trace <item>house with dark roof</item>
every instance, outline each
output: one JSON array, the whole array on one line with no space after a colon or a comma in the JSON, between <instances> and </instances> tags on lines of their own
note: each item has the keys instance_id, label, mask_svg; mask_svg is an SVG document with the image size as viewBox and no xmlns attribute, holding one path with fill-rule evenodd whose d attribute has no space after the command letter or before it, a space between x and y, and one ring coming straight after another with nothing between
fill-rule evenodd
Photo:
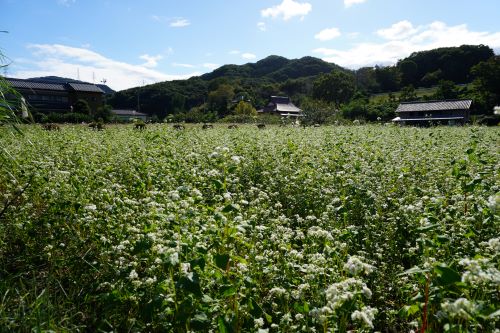
<instances>
[{"instance_id":1,"label":"house with dark roof","mask_svg":"<svg viewBox=\"0 0 500 333\"><path fill-rule=\"evenodd\" d=\"M278 115L284 117L302 117L302 110L294 105L291 101L289 97L279 96L271 96L271 100L268 105L263 108L263 109L258 111L259 113L268 114L273 114Z\"/></svg>"},{"instance_id":2,"label":"house with dark roof","mask_svg":"<svg viewBox=\"0 0 500 333\"><path fill-rule=\"evenodd\" d=\"M463 100L452 100L404 102L400 104L396 110L397 117L392 120L393 122L404 125L414 125L443 124L452 125L463 124L469 121L470 113L470 109L473 101L469 99Z\"/></svg>"},{"instance_id":3,"label":"house with dark roof","mask_svg":"<svg viewBox=\"0 0 500 333\"><path fill-rule=\"evenodd\" d=\"M69 79L65 81L63 80L44 80L43 78L29 79L25 79L5 78L25 99L28 105L34 112L47 114L50 113L64 113L71 112L74 104L81 99L87 102L92 112L96 112L98 108L103 105L103 97L104 91L93 84Z\"/></svg>"}]
</instances>

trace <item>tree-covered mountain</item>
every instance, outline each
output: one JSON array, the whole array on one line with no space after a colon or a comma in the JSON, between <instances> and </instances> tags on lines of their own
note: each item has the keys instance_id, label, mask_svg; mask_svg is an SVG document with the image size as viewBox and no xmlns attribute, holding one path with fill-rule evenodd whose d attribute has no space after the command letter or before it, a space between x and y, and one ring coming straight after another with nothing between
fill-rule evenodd
<instances>
[{"instance_id":1,"label":"tree-covered mountain","mask_svg":"<svg viewBox=\"0 0 500 333\"><path fill-rule=\"evenodd\" d=\"M298 59L289 59L279 56L273 55L254 63L249 63L242 65L225 65L209 73L185 80L168 81L117 92L107 100L114 108L133 108L164 119L167 115L183 114L193 109L197 112L210 113L215 117L226 116L234 105L233 100L249 100L257 109L267 103L269 96L281 94L290 96L298 105L306 97L317 97L313 91L322 77L323 83L330 81L323 76L333 72L342 72L353 79L357 93L368 95L375 93L397 91L407 86L424 87L435 85L444 80L459 84L472 82L474 78L470 68L493 57L494 53L490 47L482 45L464 45L459 47L451 47L413 53L393 66L381 67L366 67L352 71L314 57L305 57Z\"/></svg>"}]
</instances>

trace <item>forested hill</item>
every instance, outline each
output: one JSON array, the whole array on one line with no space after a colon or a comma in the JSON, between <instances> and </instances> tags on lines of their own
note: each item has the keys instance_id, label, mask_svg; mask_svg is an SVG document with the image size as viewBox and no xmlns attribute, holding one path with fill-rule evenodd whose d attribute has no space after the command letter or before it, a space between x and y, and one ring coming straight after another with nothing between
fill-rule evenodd
<instances>
[{"instance_id":1,"label":"forested hill","mask_svg":"<svg viewBox=\"0 0 500 333\"><path fill-rule=\"evenodd\" d=\"M438 84L441 80L449 80L456 84L472 82L471 67L494 56L494 52L490 47L482 45L464 45L459 47L442 48L414 53L393 66L381 67L366 67L352 71L314 57L306 57L291 60L280 56L273 55L254 63L249 63L242 65L225 65L210 73L184 80L168 81L117 92L107 102L115 108L137 108L139 95L140 111L163 118L169 114L184 112L203 105L202 110L215 112L220 116L224 116L225 106L215 105L222 100L244 99L250 101L257 108L265 104L270 96L279 94L288 95L296 102L300 102L303 98L312 96L313 83L321 74L339 71L355 77L356 90L368 94L395 91L407 86L426 87Z\"/></svg>"}]
</instances>

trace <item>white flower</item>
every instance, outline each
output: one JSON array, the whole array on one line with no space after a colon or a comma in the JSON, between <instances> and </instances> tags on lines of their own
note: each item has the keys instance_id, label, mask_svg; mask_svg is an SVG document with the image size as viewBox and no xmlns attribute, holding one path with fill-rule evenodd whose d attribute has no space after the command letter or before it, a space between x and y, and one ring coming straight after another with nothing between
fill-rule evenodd
<instances>
[{"instance_id":1,"label":"white flower","mask_svg":"<svg viewBox=\"0 0 500 333\"><path fill-rule=\"evenodd\" d=\"M257 318L259 319L254 319L254 326L255 328L259 328L264 326L264 319L262 318Z\"/></svg>"},{"instance_id":2,"label":"white flower","mask_svg":"<svg viewBox=\"0 0 500 333\"><path fill-rule=\"evenodd\" d=\"M132 280L138 279L138 273L134 270L132 270L129 275L129 279Z\"/></svg>"},{"instance_id":3,"label":"white flower","mask_svg":"<svg viewBox=\"0 0 500 333\"><path fill-rule=\"evenodd\" d=\"M371 308L370 306L366 306L361 309L361 311L356 310L351 314L351 318L352 320L361 322L362 324L374 329L373 322L378 311L376 308Z\"/></svg>"},{"instance_id":4,"label":"white flower","mask_svg":"<svg viewBox=\"0 0 500 333\"><path fill-rule=\"evenodd\" d=\"M360 274L361 273L368 274L372 272L374 268L373 266L362 262L362 261L359 257L355 256L351 256L350 258L349 256L348 262L344 265L344 269L350 274L355 276Z\"/></svg>"},{"instance_id":5,"label":"white flower","mask_svg":"<svg viewBox=\"0 0 500 333\"><path fill-rule=\"evenodd\" d=\"M94 204L89 204L91 205L87 205L83 208L85 208L85 210L91 211L95 211L97 210L97 206Z\"/></svg>"}]
</instances>

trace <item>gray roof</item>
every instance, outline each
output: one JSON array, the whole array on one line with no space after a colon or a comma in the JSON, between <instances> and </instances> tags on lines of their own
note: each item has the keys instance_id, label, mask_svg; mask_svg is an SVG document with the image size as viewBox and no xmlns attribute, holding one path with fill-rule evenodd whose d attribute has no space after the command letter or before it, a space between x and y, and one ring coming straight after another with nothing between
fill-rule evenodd
<instances>
[{"instance_id":1,"label":"gray roof","mask_svg":"<svg viewBox=\"0 0 500 333\"><path fill-rule=\"evenodd\" d=\"M117 109L119 110L112 110L112 113L119 116L131 116L129 117L138 116L147 116L147 114L135 111L136 110L121 110Z\"/></svg>"},{"instance_id":2,"label":"gray roof","mask_svg":"<svg viewBox=\"0 0 500 333\"><path fill-rule=\"evenodd\" d=\"M9 78L5 78L12 86L13 87L19 89L47 90L60 91L66 91L65 84L49 83L35 82L26 80Z\"/></svg>"},{"instance_id":3,"label":"gray roof","mask_svg":"<svg viewBox=\"0 0 500 333\"><path fill-rule=\"evenodd\" d=\"M392 119L392 121L397 122L419 121L439 121L458 120L463 120L466 118L462 117L436 117L416 118L405 118L403 119L399 117L395 117L397 118Z\"/></svg>"},{"instance_id":4,"label":"gray roof","mask_svg":"<svg viewBox=\"0 0 500 333\"><path fill-rule=\"evenodd\" d=\"M90 83L60 82L50 82L48 81L44 82L39 79L30 79L24 80L26 79L5 78L14 88L21 89L39 90L58 91L75 91L84 92L105 93L100 88L95 85Z\"/></svg>"},{"instance_id":5,"label":"gray roof","mask_svg":"<svg viewBox=\"0 0 500 333\"><path fill-rule=\"evenodd\" d=\"M437 101L415 102L404 102L399 105L396 112L407 112L430 111L458 110L466 110L470 109L473 100L444 100L442 101Z\"/></svg>"},{"instance_id":6,"label":"gray roof","mask_svg":"<svg viewBox=\"0 0 500 333\"><path fill-rule=\"evenodd\" d=\"M100 89L100 88L93 84L74 83L70 82L66 84L75 91L85 92L89 92L104 93L104 91Z\"/></svg>"},{"instance_id":7,"label":"gray roof","mask_svg":"<svg viewBox=\"0 0 500 333\"><path fill-rule=\"evenodd\" d=\"M300 109L293 104L292 103L286 104L276 103L276 110L279 112L285 112L300 113L301 111L301 109Z\"/></svg>"}]
</instances>

